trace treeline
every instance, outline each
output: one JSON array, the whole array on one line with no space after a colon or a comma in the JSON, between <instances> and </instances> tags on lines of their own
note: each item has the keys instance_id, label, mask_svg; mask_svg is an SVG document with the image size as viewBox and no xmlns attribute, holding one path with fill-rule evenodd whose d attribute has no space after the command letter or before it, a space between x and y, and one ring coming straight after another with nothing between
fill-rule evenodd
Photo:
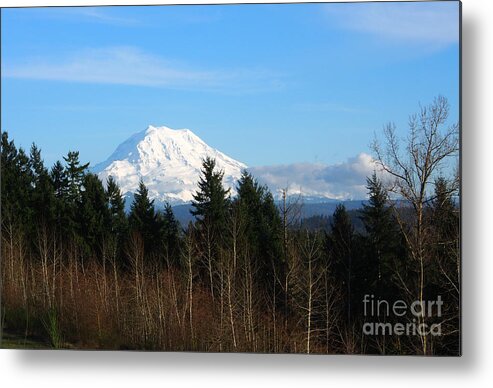
<instances>
[{"instance_id":1,"label":"treeline","mask_svg":"<svg viewBox=\"0 0 493 388\"><path fill-rule=\"evenodd\" d=\"M237 195L233 198L222 184L223 174L217 170L214 159L205 158L193 203L194 222L182 229L169 205L157 212L145 186L141 181L127 215L119 187L111 177L105 185L81 163L77 152L71 152L49 170L44 166L39 149L33 144L29 154L17 148L4 131L1 145L2 323L6 330L45 337L53 347L213 351L397 354L458 354L460 350L459 313L460 266L458 209L454 201L452 183L441 176L434 181L434 193L423 200L423 208L396 209L388 190L374 173L367 181L369 201L361 211L362 233L356 233L344 205L336 208L328 229L305 228L299 217L299 204L291 202L285 192L283 203L277 206L270 191L245 171L237 184ZM377 300L414 302L443 298L445 304L441 316L420 317L418 323L441 323L441 335L402 335L382 332L370 335L364 332L365 322L413 322L414 316L369 315L363 302L366 294ZM415 251L416 225L420 227L419 253Z\"/></svg>"}]
</instances>

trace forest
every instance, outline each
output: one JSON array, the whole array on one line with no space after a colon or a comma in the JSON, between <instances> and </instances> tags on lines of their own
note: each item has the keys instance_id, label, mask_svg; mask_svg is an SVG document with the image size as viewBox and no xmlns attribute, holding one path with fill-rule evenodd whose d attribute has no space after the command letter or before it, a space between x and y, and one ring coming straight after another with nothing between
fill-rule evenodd
<instances>
[{"instance_id":1,"label":"forest","mask_svg":"<svg viewBox=\"0 0 493 388\"><path fill-rule=\"evenodd\" d=\"M111 177L105 183L89 171L89 164L80 160L78 151L72 151L51 167L45 167L40 150L34 143L28 152L17 146L5 131L1 137L1 330L28 338L42 338L50 348L226 352L416 355L460 355L460 236L459 175L443 166L458 163L459 141L458 125L446 126L450 106L445 98L439 97L410 117L407 137L399 138L393 123L383 127L382 138L371 145L379 169L367 178L368 201L358 213L363 229L356 231L344 206L339 205L325 228L308 227L300 216L301 200L284 191L280 202L275 200L271 192L246 170L237 184L234 196L222 186L222 172L216 168L214 160L205 156L192 207L193 222L181 226L169 204L158 210L141 180L128 212L119 186ZM369 314L364 299L391 304L399 301L409 305L444 300L439 314ZM369 334L364 330L367 322L395 328L397 324L440 327L440 334L419 331L403 336L398 330Z\"/></svg>"}]
</instances>

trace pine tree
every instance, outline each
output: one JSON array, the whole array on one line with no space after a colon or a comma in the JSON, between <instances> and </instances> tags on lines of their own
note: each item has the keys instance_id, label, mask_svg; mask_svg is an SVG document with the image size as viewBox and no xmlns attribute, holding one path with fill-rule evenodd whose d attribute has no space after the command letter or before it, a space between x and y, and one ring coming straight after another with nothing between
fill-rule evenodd
<instances>
[{"instance_id":1,"label":"pine tree","mask_svg":"<svg viewBox=\"0 0 493 388\"><path fill-rule=\"evenodd\" d=\"M227 216L228 206L228 200L229 190L224 189L222 181L224 172L216 170L216 163L214 158L206 157L203 162L200 180L198 184L199 188L197 192L193 195L192 207L195 209L191 210L191 214L196 217L199 224L203 225L208 224L213 225L214 232L219 233L224 230Z\"/></svg>"},{"instance_id":2,"label":"pine tree","mask_svg":"<svg viewBox=\"0 0 493 388\"><path fill-rule=\"evenodd\" d=\"M135 193L129 216L129 225L132 230L138 232L141 236L144 242L144 248L148 255L155 255L159 246L159 229L157 217L154 206L154 201L149 199L148 190L141 178L139 183L139 187L136 193Z\"/></svg>"},{"instance_id":3,"label":"pine tree","mask_svg":"<svg viewBox=\"0 0 493 388\"><path fill-rule=\"evenodd\" d=\"M78 234L85 243L89 253L94 253L101 257L102 245L109 227L110 219L109 209L107 208L106 195L104 188L98 177L94 174L89 173L84 176L83 185L84 189L81 193L81 200L79 209L78 226Z\"/></svg>"},{"instance_id":4,"label":"pine tree","mask_svg":"<svg viewBox=\"0 0 493 388\"><path fill-rule=\"evenodd\" d=\"M33 190L31 198L31 205L33 209L33 219L44 227L50 226L55 219L55 195L53 182L49 173L45 167L41 155L41 150L33 143L30 153L30 160L31 172L33 179Z\"/></svg>"},{"instance_id":5,"label":"pine tree","mask_svg":"<svg viewBox=\"0 0 493 388\"><path fill-rule=\"evenodd\" d=\"M88 163L81 165L79 159L79 151L70 151L64 159L67 165L65 170L68 188L68 192L67 193L69 201L73 204L80 201L81 190L84 178L84 176L89 165Z\"/></svg>"},{"instance_id":6,"label":"pine tree","mask_svg":"<svg viewBox=\"0 0 493 388\"><path fill-rule=\"evenodd\" d=\"M50 175L54 186L54 190L56 198L60 199L65 196L68 185L68 181L65 169L63 165L60 161L57 161L52 168L50 172Z\"/></svg>"},{"instance_id":7,"label":"pine tree","mask_svg":"<svg viewBox=\"0 0 493 388\"><path fill-rule=\"evenodd\" d=\"M328 248L330 259L330 265L335 278L339 285L340 293L345 303L345 307L344 312L347 318L347 323L351 322L352 308L352 301L353 297L352 293L353 275L353 265L352 261L353 255L353 227L344 205L339 204L334 211L331 226L331 230L328 236Z\"/></svg>"},{"instance_id":8,"label":"pine tree","mask_svg":"<svg viewBox=\"0 0 493 388\"><path fill-rule=\"evenodd\" d=\"M25 230L25 225L32 225L32 209L30 205L30 200L33 187L33 177L31 172L30 161L28 157L22 148L17 149L13 141L9 141L8 132L3 132L1 140L1 191L2 199L1 203L2 209L2 223L7 223L12 226L15 224Z\"/></svg>"},{"instance_id":9,"label":"pine tree","mask_svg":"<svg viewBox=\"0 0 493 388\"><path fill-rule=\"evenodd\" d=\"M431 242L429 248L432 259L428 264L430 275L430 283L428 287L428 293L432 292L429 298L436 297L442 282L440 278L446 274L446 279L452 289L458 290L460 273L459 268L460 246L459 248L460 229L459 210L454 201L453 194L454 192L450 184L442 177L438 177L435 181L435 189L433 198L427 210L427 222L429 225L429 233Z\"/></svg>"},{"instance_id":10,"label":"pine tree","mask_svg":"<svg viewBox=\"0 0 493 388\"><path fill-rule=\"evenodd\" d=\"M282 259L282 223L278 209L271 194L265 186L261 186L255 178L249 173L244 171L238 183L237 189L238 195L234 202L234 206L238 207L243 223L244 236L248 241L250 246L252 259L255 260L254 267L258 268L257 277L257 282L266 293L271 301L274 296L273 293L281 290L274 290L276 284L283 278L284 266Z\"/></svg>"},{"instance_id":11,"label":"pine tree","mask_svg":"<svg viewBox=\"0 0 493 388\"><path fill-rule=\"evenodd\" d=\"M359 274L357 283L366 294L373 294L381 298L389 298L395 290L391 283L391 279L393 263L398 260L399 252L399 243L400 239L395 220L392 213L392 209L388 205L388 200L387 193L374 171L371 177L367 178L367 187L369 195L368 205L364 205L362 211L361 219L364 225L366 233L363 239L365 244L364 258L360 264L358 270Z\"/></svg>"},{"instance_id":12,"label":"pine tree","mask_svg":"<svg viewBox=\"0 0 493 388\"><path fill-rule=\"evenodd\" d=\"M15 215L18 214L19 206L16 195L16 186L18 177L17 158L18 153L14 142L9 140L7 132L3 132L1 138L1 180L1 203L2 225L7 224L11 224L14 220Z\"/></svg>"},{"instance_id":13,"label":"pine tree","mask_svg":"<svg viewBox=\"0 0 493 388\"><path fill-rule=\"evenodd\" d=\"M208 235L207 239L211 246L214 255L217 256L220 244L225 235L226 226L229 206L229 189L224 189L222 181L224 173L216 170L216 163L214 159L207 157L204 160L200 179L198 184L199 188L193 197L191 214L196 217L199 229Z\"/></svg>"},{"instance_id":14,"label":"pine tree","mask_svg":"<svg viewBox=\"0 0 493 388\"><path fill-rule=\"evenodd\" d=\"M429 283L425 291L427 300L436 300L439 295L447 295L447 306L440 317L436 317L435 322L441 322L443 336L436 338L435 349L436 354L460 354L460 333L457 329L460 325L460 227L459 208L453 196L456 192L453 186L445 178L440 176L435 181L434 197L428 210L429 233L432 240L430 247L430 255L432 259L428 265Z\"/></svg>"},{"instance_id":15,"label":"pine tree","mask_svg":"<svg viewBox=\"0 0 493 388\"><path fill-rule=\"evenodd\" d=\"M128 220L125 211L125 201L121 193L121 190L117 183L112 176L109 176L107 180L106 195L106 202L109 213L109 221L107 245L107 249L112 262L114 270L116 271L117 261L121 264L121 260L123 259L123 250L125 238L127 238L128 228Z\"/></svg>"},{"instance_id":16,"label":"pine tree","mask_svg":"<svg viewBox=\"0 0 493 388\"><path fill-rule=\"evenodd\" d=\"M60 201L58 206L62 208L58 211L62 212L60 228L62 232L66 237L75 238L80 229L80 225L78 225L78 213L81 201L81 194L83 190L84 177L89 163L81 165L79 159L79 152L75 151L70 151L64 159L66 165L63 170L63 177ZM55 186L57 186L59 182L55 182Z\"/></svg>"},{"instance_id":17,"label":"pine tree","mask_svg":"<svg viewBox=\"0 0 493 388\"><path fill-rule=\"evenodd\" d=\"M206 275L213 300L215 300L214 288L215 284L215 275L220 255L221 247L225 245L228 212L229 206L229 191L224 188L222 182L224 172L216 170L216 163L214 159L207 157L203 161L201 176L198 185L198 190L193 196L192 207L191 214L196 217L198 230L201 237L200 240L201 250L203 254L202 260L207 273Z\"/></svg>"},{"instance_id":18,"label":"pine tree","mask_svg":"<svg viewBox=\"0 0 493 388\"><path fill-rule=\"evenodd\" d=\"M115 234L120 236L126 232L127 226L127 218L125 212L125 201L121 193L121 190L114 178L110 175L107 180L106 195L107 205L109 210L110 216L110 231Z\"/></svg>"},{"instance_id":19,"label":"pine tree","mask_svg":"<svg viewBox=\"0 0 493 388\"><path fill-rule=\"evenodd\" d=\"M438 177L435 181L435 189L434 198L431 205L431 214L430 221L432 225L437 233L438 239L437 243L445 247L450 244L454 245L458 236L458 209L453 199L452 195L454 192L444 177Z\"/></svg>"},{"instance_id":20,"label":"pine tree","mask_svg":"<svg viewBox=\"0 0 493 388\"><path fill-rule=\"evenodd\" d=\"M57 232L62 235L69 235L72 233L71 226L71 218L73 212L69 212L68 195L67 196L68 188L68 181L66 172L64 166L59 160L51 167L50 175L54 190L54 195L55 199L54 204L54 209Z\"/></svg>"},{"instance_id":21,"label":"pine tree","mask_svg":"<svg viewBox=\"0 0 493 388\"><path fill-rule=\"evenodd\" d=\"M35 177L39 177L44 171L45 169L41 155L41 151L34 143L31 145L30 154L30 164L32 172L32 173Z\"/></svg>"},{"instance_id":22,"label":"pine tree","mask_svg":"<svg viewBox=\"0 0 493 388\"><path fill-rule=\"evenodd\" d=\"M162 220L161 222L162 226L162 236L164 244L164 249L168 259L168 262L172 265L178 266L180 263L180 255L179 251L180 243L180 232L179 223L176 219L171 206L169 203L165 203L164 211L161 216Z\"/></svg>"}]
</instances>

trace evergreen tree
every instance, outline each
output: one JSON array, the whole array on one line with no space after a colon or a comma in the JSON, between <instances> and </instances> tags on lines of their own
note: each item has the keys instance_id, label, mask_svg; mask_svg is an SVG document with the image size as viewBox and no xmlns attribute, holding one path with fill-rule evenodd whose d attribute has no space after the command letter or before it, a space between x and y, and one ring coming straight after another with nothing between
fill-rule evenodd
<instances>
[{"instance_id":1,"label":"evergreen tree","mask_svg":"<svg viewBox=\"0 0 493 388\"><path fill-rule=\"evenodd\" d=\"M365 310L362 302L365 298L372 297L376 300L384 300L389 302L406 298L399 286L398 280L394 276L396 269L403 276L411 275L405 268L406 264L405 245L392 209L389 205L388 194L381 181L374 172L367 180L367 188L369 196L368 204L363 205L360 218L364 227L364 234L355 237L360 251L355 257L354 269L353 294L355 318L359 317L361 325L369 319L385 323L395 321L396 317L383 315L368 317L368 308L365 315ZM368 338L368 352L395 352L395 342L391 336L376 336Z\"/></svg>"},{"instance_id":2,"label":"evergreen tree","mask_svg":"<svg viewBox=\"0 0 493 388\"><path fill-rule=\"evenodd\" d=\"M89 163L81 165L79 159L79 151L70 151L64 159L66 165L63 171L63 177L61 194L62 194L61 200L58 206L61 206L62 215L60 220L61 222L61 230L66 237L75 237L80 229L78 223L78 213L81 201L81 194L84 189L83 185L86 172ZM58 182L54 183L57 187ZM59 173L58 169L55 173Z\"/></svg>"},{"instance_id":3,"label":"evergreen tree","mask_svg":"<svg viewBox=\"0 0 493 388\"><path fill-rule=\"evenodd\" d=\"M56 198L60 199L65 196L68 186L68 182L66 173L65 169L63 165L60 161L57 161L51 169L50 174L54 187L54 191Z\"/></svg>"},{"instance_id":4,"label":"evergreen tree","mask_svg":"<svg viewBox=\"0 0 493 388\"><path fill-rule=\"evenodd\" d=\"M50 226L55 219L56 210L55 205L55 195L53 182L49 173L45 167L41 155L41 150L33 143L30 153L30 160L31 172L33 179L33 190L31 198L31 205L33 209L33 217L35 222L39 223L44 227Z\"/></svg>"},{"instance_id":5,"label":"evergreen tree","mask_svg":"<svg viewBox=\"0 0 493 388\"><path fill-rule=\"evenodd\" d=\"M2 225L7 224L11 224L15 215L19 209L19 204L17 203L16 192L16 185L18 177L17 164L17 157L18 153L14 142L9 140L7 132L3 132L1 138L1 186L1 203Z\"/></svg>"},{"instance_id":6,"label":"evergreen tree","mask_svg":"<svg viewBox=\"0 0 493 388\"><path fill-rule=\"evenodd\" d=\"M228 190L224 189L222 181L224 172L216 170L216 163L214 159L207 157L203 161L201 176L198 185L198 190L193 196L191 214L196 217L198 230L201 237L199 244L201 246L203 266L206 272L201 275L208 280L209 286L213 300L215 300L215 296L214 292L216 271L220 255L221 247L225 246L227 223L229 204Z\"/></svg>"},{"instance_id":7,"label":"evergreen tree","mask_svg":"<svg viewBox=\"0 0 493 388\"><path fill-rule=\"evenodd\" d=\"M438 177L435 181L434 197L428 210L429 224L429 232L432 242L429 246L431 259L428 265L429 283L426 288L426 299L435 300L440 296L447 295L447 306L442 313L442 317L436 317L435 322L441 322L443 336L436 338L436 354L460 354L460 333L457 329L460 325L460 226L459 209L453 197L455 192L451 184L444 177Z\"/></svg>"},{"instance_id":8,"label":"evergreen tree","mask_svg":"<svg viewBox=\"0 0 493 388\"><path fill-rule=\"evenodd\" d=\"M31 145L30 154L30 161L29 161L31 169L33 176L37 178L38 177L45 171L45 169L41 155L41 151L34 143Z\"/></svg>"},{"instance_id":9,"label":"evergreen tree","mask_svg":"<svg viewBox=\"0 0 493 388\"><path fill-rule=\"evenodd\" d=\"M162 232L162 236L164 244L165 254L167 255L169 263L176 266L180 264L179 250L180 242L180 232L179 223L176 219L171 206L169 203L165 203L164 211L161 215Z\"/></svg>"},{"instance_id":10,"label":"evergreen tree","mask_svg":"<svg viewBox=\"0 0 493 388\"><path fill-rule=\"evenodd\" d=\"M30 206L30 200L33 187L33 177L31 171L29 158L22 148L17 149L13 141L9 140L7 132L3 132L1 140L1 191L2 199L1 203L2 209L2 223L8 223L11 227L15 224L19 226L32 225L32 209Z\"/></svg>"},{"instance_id":11,"label":"evergreen tree","mask_svg":"<svg viewBox=\"0 0 493 388\"><path fill-rule=\"evenodd\" d=\"M65 236L71 235L71 222L72 212L68 211L69 207L67 194L68 190L68 181L66 172L64 166L59 160L51 167L50 175L54 190L54 195L55 199L54 204L54 209L57 232Z\"/></svg>"},{"instance_id":12,"label":"evergreen tree","mask_svg":"<svg viewBox=\"0 0 493 388\"><path fill-rule=\"evenodd\" d=\"M111 175L107 178L106 197L107 205L109 213L109 221L107 247L111 259L115 268L117 265L117 261L121 262L124 256L123 253L124 242L128 235L128 220L125 211L125 201L121 193L121 189Z\"/></svg>"},{"instance_id":13,"label":"evergreen tree","mask_svg":"<svg viewBox=\"0 0 493 388\"><path fill-rule=\"evenodd\" d=\"M83 184L84 189L81 193L81 200L79 210L78 234L85 243L89 253L101 255L102 251L102 246L110 221L110 215L106 200L106 194L103 185L96 175L91 173L84 175Z\"/></svg>"},{"instance_id":14,"label":"evergreen tree","mask_svg":"<svg viewBox=\"0 0 493 388\"><path fill-rule=\"evenodd\" d=\"M334 212L331 225L331 229L327 242L330 260L330 264L334 277L338 284L340 293L345 305L344 311L348 324L351 320L353 302L352 288L353 282L353 264L352 260L353 256L353 227L344 205L338 204Z\"/></svg>"},{"instance_id":15,"label":"evergreen tree","mask_svg":"<svg viewBox=\"0 0 493 388\"><path fill-rule=\"evenodd\" d=\"M198 184L199 188L197 192L193 195L192 207L191 214L196 217L199 225L211 225L213 230L216 234L216 239L220 236L222 231L224 231L227 217L228 207L228 200L229 190L224 189L222 181L224 172L216 170L216 163L214 158L206 157L203 161L201 176Z\"/></svg>"},{"instance_id":16,"label":"evergreen tree","mask_svg":"<svg viewBox=\"0 0 493 388\"><path fill-rule=\"evenodd\" d=\"M378 297L388 299L395 291L395 287L392 286L391 279L393 262L398 259L399 253L399 244L400 240L398 231L396 227L396 222L391 209L388 205L387 193L374 171L371 177L367 178L367 186L369 197L368 205L363 206L361 218L363 222L366 234L363 238L365 245L364 259L359 263L357 283L360 289L365 293L369 295L373 294Z\"/></svg>"},{"instance_id":17,"label":"evergreen tree","mask_svg":"<svg viewBox=\"0 0 493 388\"><path fill-rule=\"evenodd\" d=\"M70 151L64 159L67 165L65 171L67 182L67 193L69 201L73 204L80 201L81 189L83 185L84 176L89 165L88 163L81 165L79 159L79 151Z\"/></svg>"},{"instance_id":18,"label":"evergreen tree","mask_svg":"<svg viewBox=\"0 0 493 388\"><path fill-rule=\"evenodd\" d=\"M139 187L134 197L129 216L129 225L132 230L138 232L141 236L144 242L144 249L149 255L153 255L157 253L157 248L159 245L159 229L157 216L154 207L154 201L149 199L148 190L141 178L139 183Z\"/></svg>"},{"instance_id":19,"label":"evergreen tree","mask_svg":"<svg viewBox=\"0 0 493 388\"><path fill-rule=\"evenodd\" d=\"M207 231L208 239L212 247L213 253L217 258L220 243L225 235L228 214L229 202L229 189L224 189L222 181L224 173L216 170L216 163L214 159L207 157L203 160L203 166L200 179L198 185L198 190L193 196L192 207L191 214L196 217L199 229L203 232Z\"/></svg>"},{"instance_id":20,"label":"evergreen tree","mask_svg":"<svg viewBox=\"0 0 493 388\"><path fill-rule=\"evenodd\" d=\"M429 231L430 243L428 248L430 252L431 259L427 265L430 275L430 283L427 288L427 293L430 298L436 297L442 291L441 278L446 273L447 282L451 283L450 286L458 288L459 280L459 257L460 249L459 245L460 229L459 210L453 199L453 191L450 184L442 177L438 177L435 181L435 189L434 194L426 213L427 222L429 226Z\"/></svg>"},{"instance_id":21,"label":"evergreen tree","mask_svg":"<svg viewBox=\"0 0 493 388\"><path fill-rule=\"evenodd\" d=\"M110 231L115 234L122 237L125 233L127 228L127 218L125 212L125 202L121 192L120 188L112 176L109 176L107 180L106 196L107 204L109 210L110 218Z\"/></svg>"},{"instance_id":22,"label":"evergreen tree","mask_svg":"<svg viewBox=\"0 0 493 388\"><path fill-rule=\"evenodd\" d=\"M258 182L250 173L243 171L242 175L238 183L237 189L238 195L233 204L239 210L243 225L243 233L249 244L251 251L251 258L255 260L254 267L258 269L257 274L257 281L263 290L267 292L269 299L272 300L275 283L282 281L283 276L285 269L282 260L282 223L278 209L271 194L265 186L261 186Z\"/></svg>"},{"instance_id":23,"label":"evergreen tree","mask_svg":"<svg viewBox=\"0 0 493 388\"><path fill-rule=\"evenodd\" d=\"M441 245L444 249L452 244L453 249L457 248L453 245L456 243L458 235L459 219L459 215L458 208L455 203L452 195L453 191L448 182L442 177L438 177L435 182L435 189L434 198L431 204L431 214L430 221L435 231L438 238L437 245Z\"/></svg>"}]
</instances>

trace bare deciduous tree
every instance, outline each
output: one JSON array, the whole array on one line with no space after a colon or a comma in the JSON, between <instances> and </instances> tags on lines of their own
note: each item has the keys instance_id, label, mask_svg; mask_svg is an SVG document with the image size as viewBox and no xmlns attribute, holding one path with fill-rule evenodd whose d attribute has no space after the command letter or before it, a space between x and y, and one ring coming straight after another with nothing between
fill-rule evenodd
<instances>
[{"instance_id":1,"label":"bare deciduous tree","mask_svg":"<svg viewBox=\"0 0 493 388\"><path fill-rule=\"evenodd\" d=\"M431 184L439 174L443 175L448 168L447 159L457 158L459 149L459 124L446 125L449 115L449 103L445 97L439 96L429 105L421 108L419 112L411 116L409 120L409 132L407 138L400 138L397 133L395 124L389 123L384 128L384 146L376 139L372 145L377 163L386 174L388 179L388 191L394 193L412 207L414 216L410 226L399 211L395 212L396 216L406 240L411 257L418 266L417 293L418 300L423 304L423 294L425 286L425 264L428 258L427 239L427 234L424 216L425 205L432 199L429 192ZM427 354L429 350L427 342L427 336L421 336L422 353ZM458 186L458 174L456 173L450 178L452 190L456 190ZM420 324L424 321L423 315Z\"/></svg>"}]
</instances>

